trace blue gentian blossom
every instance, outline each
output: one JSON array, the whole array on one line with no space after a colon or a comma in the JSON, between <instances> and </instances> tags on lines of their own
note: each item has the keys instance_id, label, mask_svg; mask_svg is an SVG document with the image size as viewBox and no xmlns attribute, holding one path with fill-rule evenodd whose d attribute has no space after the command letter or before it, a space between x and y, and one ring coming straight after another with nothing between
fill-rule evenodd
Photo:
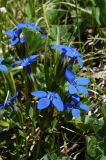
<instances>
[{"instance_id":1,"label":"blue gentian blossom","mask_svg":"<svg viewBox=\"0 0 106 160\"><path fill-rule=\"evenodd\" d=\"M33 91L31 94L36 97L41 99L38 101L37 108L40 110L47 108L50 104L51 102L59 111L63 111L64 108L63 103L58 93L47 91L48 92L40 91Z\"/></svg>"},{"instance_id":2,"label":"blue gentian blossom","mask_svg":"<svg viewBox=\"0 0 106 160\"><path fill-rule=\"evenodd\" d=\"M62 45L52 45L51 48L56 50L56 49L60 51L62 55L62 56L65 60L66 57L70 57L71 59L72 62L74 59L77 59L78 63L80 66L81 68L83 66L83 62L81 53L80 53L74 48L70 46Z\"/></svg>"},{"instance_id":3,"label":"blue gentian blossom","mask_svg":"<svg viewBox=\"0 0 106 160\"><path fill-rule=\"evenodd\" d=\"M68 88L69 93L72 94L77 94L78 91L85 95L88 95L88 92L86 88L84 87L90 83L90 82L89 78L83 77L79 77L81 78L76 79L76 77L74 73L74 72L67 68L65 74L65 76L67 80L70 84Z\"/></svg>"},{"instance_id":4,"label":"blue gentian blossom","mask_svg":"<svg viewBox=\"0 0 106 160\"><path fill-rule=\"evenodd\" d=\"M12 66L19 65L20 65L26 68L29 75L30 73L31 75L32 70L31 69L30 63L35 62L39 57L39 55L34 55L27 58L25 58L22 60L16 61L11 64Z\"/></svg>"},{"instance_id":5,"label":"blue gentian blossom","mask_svg":"<svg viewBox=\"0 0 106 160\"><path fill-rule=\"evenodd\" d=\"M25 42L25 38L22 36L23 37L20 36L22 32L22 29L15 28L11 30L6 30L7 37L8 35L10 38L11 45L15 45L20 42L20 43L24 43Z\"/></svg>"},{"instance_id":6,"label":"blue gentian blossom","mask_svg":"<svg viewBox=\"0 0 106 160\"><path fill-rule=\"evenodd\" d=\"M16 92L13 96L6 100L8 101L4 102L6 103L0 104L0 110L4 109L5 107L10 105L13 109L16 109L17 107L15 103L14 102L15 99L19 97L19 92Z\"/></svg>"},{"instance_id":7,"label":"blue gentian blossom","mask_svg":"<svg viewBox=\"0 0 106 160\"><path fill-rule=\"evenodd\" d=\"M90 110L89 106L88 106L85 104L81 104L80 101L80 97L76 95L72 95L72 102L70 103L66 103L64 107L65 107L65 110L71 110L72 112L72 116L75 117L75 118L80 116L80 109L85 110L87 112L91 111Z\"/></svg>"},{"instance_id":8,"label":"blue gentian blossom","mask_svg":"<svg viewBox=\"0 0 106 160\"><path fill-rule=\"evenodd\" d=\"M22 60L16 61L12 63L12 66L19 65L24 66L22 67L26 67L30 65L30 63L34 62L38 59L39 55L33 55L27 58L25 58Z\"/></svg>"},{"instance_id":9,"label":"blue gentian blossom","mask_svg":"<svg viewBox=\"0 0 106 160\"><path fill-rule=\"evenodd\" d=\"M2 71L7 72L8 70L8 68L4 65L0 64L0 71ZM4 61L4 58L0 58L0 63Z\"/></svg>"},{"instance_id":10,"label":"blue gentian blossom","mask_svg":"<svg viewBox=\"0 0 106 160\"><path fill-rule=\"evenodd\" d=\"M22 29L24 28L28 28L34 30L38 30L36 31L42 32L42 31L39 26L34 25L36 24L24 23L20 23L22 24L18 24L15 26L17 27L11 30L6 30L7 37L8 35L11 39L10 38L11 45L16 45L18 43L22 43L26 42L26 40L22 33ZM45 36L42 34L41 33L41 37L46 37L46 34Z\"/></svg>"}]
</instances>

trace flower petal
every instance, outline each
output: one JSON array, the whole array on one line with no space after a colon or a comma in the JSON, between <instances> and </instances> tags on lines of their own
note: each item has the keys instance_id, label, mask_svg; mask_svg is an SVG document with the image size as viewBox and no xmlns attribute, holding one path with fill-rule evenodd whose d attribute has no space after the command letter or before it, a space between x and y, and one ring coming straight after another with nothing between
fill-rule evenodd
<instances>
[{"instance_id":1,"label":"flower petal","mask_svg":"<svg viewBox=\"0 0 106 160\"><path fill-rule=\"evenodd\" d=\"M20 60L21 61L16 61L11 64L11 66L20 65L21 65L22 61Z\"/></svg>"},{"instance_id":2,"label":"flower petal","mask_svg":"<svg viewBox=\"0 0 106 160\"><path fill-rule=\"evenodd\" d=\"M4 65L0 64L0 70L6 72L8 71L8 68Z\"/></svg>"},{"instance_id":3,"label":"flower petal","mask_svg":"<svg viewBox=\"0 0 106 160\"><path fill-rule=\"evenodd\" d=\"M75 76L74 72L73 72L69 69L67 67L65 74L65 78L66 76L67 81L71 83L74 82L75 78Z\"/></svg>"},{"instance_id":4,"label":"flower petal","mask_svg":"<svg viewBox=\"0 0 106 160\"><path fill-rule=\"evenodd\" d=\"M76 81L77 85L86 85L90 83L90 82L89 78L82 77L80 78Z\"/></svg>"},{"instance_id":5,"label":"flower petal","mask_svg":"<svg viewBox=\"0 0 106 160\"><path fill-rule=\"evenodd\" d=\"M62 100L61 99L53 98L52 102L55 107L60 111L63 111L64 110L64 106Z\"/></svg>"},{"instance_id":6,"label":"flower petal","mask_svg":"<svg viewBox=\"0 0 106 160\"><path fill-rule=\"evenodd\" d=\"M4 58L0 58L0 64L3 60L4 62Z\"/></svg>"},{"instance_id":7,"label":"flower petal","mask_svg":"<svg viewBox=\"0 0 106 160\"><path fill-rule=\"evenodd\" d=\"M40 27L35 25L36 24L25 23L21 23L16 25L18 29L22 28L21 29L25 27L30 29L37 30L41 32L42 31Z\"/></svg>"},{"instance_id":8,"label":"flower petal","mask_svg":"<svg viewBox=\"0 0 106 160\"><path fill-rule=\"evenodd\" d=\"M13 102L19 95L19 92L16 92L10 99L9 97L9 101Z\"/></svg>"},{"instance_id":9,"label":"flower petal","mask_svg":"<svg viewBox=\"0 0 106 160\"><path fill-rule=\"evenodd\" d=\"M88 112L90 111L90 110L89 106L88 106L84 104L80 104L80 108Z\"/></svg>"},{"instance_id":10,"label":"flower petal","mask_svg":"<svg viewBox=\"0 0 106 160\"><path fill-rule=\"evenodd\" d=\"M28 67L26 66L30 65L29 60L29 58L25 58L22 60L22 64L20 64L24 67Z\"/></svg>"},{"instance_id":11,"label":"flower petal","mask_svg":"<svg viewBox=\"0 0 106 160\"><path fill-rule=\"evenodd\" d=\"M4 109L5 105L6 104L0 104L0 110Z\"/></svg>"},{"instance_id":12,"label":"flower petal","mask_svg":"<svg viewBox=\"0 0 106 160\"><path fill-rule=\"evenodd\" d=\"M32 95L38 98L42 98L47 96L47 93L43 91L33 91L32 93L31 91L31 95Z\"/></svg>"},{"instance_id":13,"label":"flower petal","mask_svg":"<svg viewBox=\"0 0 106 160\"><path fill-rule=\"evenodd\" d=\"M83 61L82 57L78 56L77 55L77 60L79 65L81 66L79 67L83 67Z\"/></svg>"},{"instance_id":14,"label":"flower petal","mask_svg":"<svg viewBox=\"0 0 106 160\"><path fill-rule=\"evenodd\" d=\"M73 96L72 94L72 99L74 103L78 104L80 101L80 97L79 96L74 94Z\"/></svg>"},{"instance_id":15,"label":"flower petal","mask_svg":"<svg viewBox=\"0 0 106 160\"><path fill-rule=\"evenodd\" d=\"M80 116L80 110L78 109L72 109L72 116L75 117L75 118Z\"/></svg>"},{"instance_id":16,"label":"flower petal","mask_svg":"<svg viewBox=\"0 0 106 160\"><path fill-rule=\"evenodd\" d=\"M88 95L88 92L86 88L82 86L77 86L78 89L82 94L87 95Z\"/></svg>"},{"instance_id":17,"label":"flower petal","mask_svg":"<svg viewBox=\"0 0 106 160\"><path fill-rule=\"evenodd\" d=\"M74 106L70 103L66 103L64 106L65 110L69 110Z\"/></svg>"},{"instance_id":18,"label":"flower petal","mask_svg":"<svg viewBox=\"0 0 106 160\"><path fill-rule=\"evenodd\" d=\"M12 37L10 41L11 41L11 45L14 45L18 43L19 42L19 38L17 37Z\"/></svg>"},{"instance_id":19,"label":"flower petal","mask_svg":"<svg viewBox=\"0 0 106 160\"><path fill-rule=\"evenodd\" d=\"M7 33L5 34L11 38L13 36L14 32L13 30L6 30L5 32Z\"/></svg>"},{"instance_id":20,"label":"flower petal","mask_svg":"<svg viewBox=\"0 0 106 160\"><path fill-rule=\"evenodd\" d=\"M50 100L47 98L43 98L39 100L37 106L38 109L40 110L46 108L50 105Z\"/></svg>"},{"instance_id":21,"label":"flower petal","mask_svg":"<svg viewBox=\"0 0 106 160\"><path fill-rule=\"evenodd\" d=\"M35 55L28 57L29 64L30 63L36 61L39 56L40 55Z\"/></svg>"},{"instance_id":22,"label":"flower petal","mask_svg":"<svg viewBox=\"0 0 106 160\"><path fill-rule=\"evenodd\" d=\"M76 94L77 92L77 90L74 85L70 85L68 88L70 94Z\"/></svg>"}]
</instances>

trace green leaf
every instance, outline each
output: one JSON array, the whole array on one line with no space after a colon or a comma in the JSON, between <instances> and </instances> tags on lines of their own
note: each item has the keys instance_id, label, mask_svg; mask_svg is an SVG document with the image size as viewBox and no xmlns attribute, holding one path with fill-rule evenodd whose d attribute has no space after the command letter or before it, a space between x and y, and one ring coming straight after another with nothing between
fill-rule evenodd
<instances>
[{"instance_id":1,"label":"green leaf","mask_svg":"<svg viewBox=\"0 0 106 160\"><path fill-rule=\"evenodd\" d=\"M23 31L25 37L27 42L28 48L28 50L30 54L39 50L43 48L45 40L45 39L41 37L41 34L37 31L32 30L27 28L24 28Z\"/></svg>"},{"instance_id":2,"label":"green leaf","mask_svg":"<svg viewBox=\"0 0 106 160\"><path fill-rule=\"evenodd\" d=\"M97 154L97 149L96 151L97 147L97 143L96 138L92 136L93 137L87 137L89 136L86 137L87 143L87 152L88 156L93 157L91 158L95 158Z\"/></svg>"},{"instance_id":3,"label":"green leaf","mask_svg":"<svg viewBox=\"0 0 106 160\"><path fill-rule=\"evenodd\" d=\"M0 120L0 126L4 127L8 127L8 129L10 125L8 121L6 121Z\"/></svg>"}]
</instances>

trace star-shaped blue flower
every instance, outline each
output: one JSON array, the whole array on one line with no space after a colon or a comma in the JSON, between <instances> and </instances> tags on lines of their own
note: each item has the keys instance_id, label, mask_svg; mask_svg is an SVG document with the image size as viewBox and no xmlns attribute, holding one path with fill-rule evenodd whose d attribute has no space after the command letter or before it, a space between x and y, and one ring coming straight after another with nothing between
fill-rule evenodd
<instances>
[{"instance_id":1,"label":"star-shaped blue flower","mask_svg":"<svg viewBox=\"0 0 106 160\"><path fill-rule=\"evenodd\" d=\"M50 104L52 101L52 103L59 111L63 111L64 108L63 103L61 99L61 98L58 93L47 91L48 92L40 91L33 91L31 94L36 97L41 99L38 101L37 108L40 110L47 108Z\"/></svg>"},{"instance_id":2,"label":"star-shaped blue flower","mask_svg":"<svg viewBox=\"0 0 106 160\"><path fill-rule=\"evenodd\" d=\"M16 28L11 30L6 30L7 37L8 35L10 38L11 45L15 45L20 42L20 43L24 43L25 42L25 38L22 36L21 38L20 36L22 32L22 30L23 29L19 28L20 29Z\"/></svg>"},{"instance_id":3,"label":"star-shaped blue flower","mask_svg":"<svg viewBox=\"0 0 106 160\"><path fill-rule=\"evenodd\" d=\"M85 104L81 104L80 101L80 97L76 95L72 95L72 102L70 103L66 103L64 107L65 107L65 110L71 110L72 112L72 116L75 117L75 118L80 116L80 109L82 109L86 111L87 112L91 111L90 110L90 108Z\"/></svg>"},{"instance_id":4,"label":"star-shaped blue flower","mask_svg":"<svg viewBox=\"0 0 106 160\"><path fill-rule=\"evenodd\" d=\"M12 63L12 66L19 65L24 66L22 67L26 67L30 65L30 63L35 62L39 57L39 55L34 55L27 58L25 58L22 60L16 61Z\"/></svg>"},{"instance_id":5,"label":"star-shaped blue flower","mask_svg":"<svg viewBox=\"0 0 106 160\"><path fill-rule=\"evenodd\" d=\"M27 28L34 30L36 30L40 32L42 32L42 31L39 26L34 25L36 24L24 23L20 23L22 24L18 24L15 26L17 27L11 30L6 30L7 37L8 35L11 39L10 38L11 45L16 45L18 43L22 43L26 42L26 40L22 33L22 29L26 27ZM45 34L41 34L42 39L43 37L47 37L46 36Z\"/></svg>"},{"instance_id":6,"label":"star-shaped blue flower","mask_svg":"<svg viewBox=\"0 0 106 160\"><path fill-rule=\"evenodd\" d=\"M90 83L90 82L89 78L83 77L81 77L76 80L76 76L75 76L74 72L73 72L69 69L67 67L65 74L65 76L67 80L70 84L68 88L70 94L77 94L78 91L85 95L88 95L88 92L86 88L84 87Z\"/></svg>"},{"instance_id":7,"label":"star-shaped blue flower","mask_svg":"<svg viewBox=\"0 0 106 160\"><path fill-rule=\"evenodd\" d=\"M8 70L8 68L4 65L0 64L0 69L2 71L7 72ZM5 60L4 59L4 58L0 58L0 63Z\"/></svg>"},{"instance_id":8,"label":"star-shaped blue flower","mask_svg":"<svg viewBox=\"0 0 106 160\"><path fill-rule=\"evenodd\" d=\"M15 99L19 97L19 92L16 92L13 96L6 100L8 101L4 102L6 103L0 104L0 110L4 109L5 107L10 105L13 109L16 109L17 107L15 103L14 102Z\"/></svg>"},{"instance_id":9,"label":"star-shaped blue flower","mask_svg":"<svg viewBox=\"0 0 106 160\"><path fill-rule=\"evenodd\" d=\"M62 57L64 58L68 57L67 56L71 58L71 60L77 59L78 63L80 66L81 68L83 65L82 55L75 49L75 48L64 45L52 45L51 48L56 50L56 49L60 51L62 53Z\"/></svg>"}]
</instances>

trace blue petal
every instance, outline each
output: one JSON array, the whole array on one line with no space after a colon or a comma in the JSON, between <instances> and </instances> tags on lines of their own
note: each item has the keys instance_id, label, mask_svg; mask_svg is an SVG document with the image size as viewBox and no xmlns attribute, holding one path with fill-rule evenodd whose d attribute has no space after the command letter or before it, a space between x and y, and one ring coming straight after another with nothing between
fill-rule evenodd
<instances>
[{"instance_id":1,"label":"blue petal","mask_svg":"<svg viewBox=\"0 0 106 160\"><path fill-rule=\"evenodd\" d=\"M17 37L12 37L10 41L11 41L11 45L14 45L18 43L19 42L19 38Z\"/></svg>"},{"instance_id":2,"label":"blue petal","mask_svg":"<svg viewBox=\"0 0 106 160\"><path fill-rule=\"evenodd\" d=\"M61 98L58 93L54 93L56 94L54 95L57 99L61 100Z\"/></svg>"},{"instance_id":3,"label":"blue petal","mask_svg":"<svg viewBox=\"0 0 106 160\"><path fill-rule=\"evenodd\" d=\"M81 66L79 67L83 67L83 61L82 57L78 56L77 58L78 64Z\"/></svg>"},{"instance_id":4,"label":"blue petal","mask_svg":"<svg viewBox=\"0 0 106 160\"><path fill-rule=\"evenodd\" d=\"M71 47L70 46L66 53L66 55L72 58L76 58L76 49Z\"/></svg>"},{"instance_id":5,"label":"blue petal","mask_svg":"<svg viewBox=\"0 0 106 160\"><path fill-rule=\"evenodd\" d=\"M22 24L17 24L17 28L26 28L24 27L29 28L35 30L42 31L39 26L34 25L36 24L24 23L20 23Z\"/></svg>"},{"instance_id":6,"label":"blue petal","mask_svg":"<svg viewBox=\"0 0 106 160\"><path fill-rule=\"evenodd\" d=\"M70 103L66 103L64 106L65 111L66 110L69 110L74 106Z\"/></svg>"},{"instance_id":7,"label":"blue petal","mask_svg":"<svg viewBox=\"0 0 106 160\"><path fill-rule=\"evenodd\" d=\"M0 104L0 110L2 110L5 106L5 104Z\"/></svg>"},{"instance_id":8,"label":"blue petal","mask_svg":"<svg viewBox=\"0 0 106 160\"><path fill-rule=\"evenodd\" d=\"M14 34L16 37L20 37L19 36L22 32L22 31L21 27L20 29L15 28L14 30Z\"/></svg>"},{"instance_id":9,"label":"blue petal","mask_svg":"<svg viewBox=\"0 0 106 160\"><path fill-rule=\"evenodd\" d=\"M78 109L72 109L72 116L75 117L75 118L80 116L80 110Z\"/></svg>"},{"instance_id":10,"label":"blue petal","mask_svg":"<svg viewBox=\"0 0 106 160\"><path fill-rule=\"evenodd\" d=\"M6 72L8 71L8 68L4 65L0 64L0 70Z\"/></svg>"},{"instance_id":11,"label":"blue petal","mask_svg":"<svg viewBox=\"0 0 106 160\"><path fill-rule=\"evenodd\" d=\"M75 75L74 72L73 72L69 69L67 67L65 74L65 76L68 82L73 83L75 79Z\"/></svg>"},{"instance_id":12,"label":"blue petal","mask_svg":"<svg viewBox=\"0 0 106 160\"><path fill-rule=\"evenodd\" d=\"M11 38L13 36L14 32L13 30L6 30L5 32L7 33L5 34Z\"/></svg>"},{"instance_id":13,"label":"blue petal","mask_svg":"<svg viewBox=\"0 0 106 160\"><path fill-rule=\"evenodd\" d=\"M50 105L50 100L47 98L43 98L39 100L37 106L38 109L40 110L46 108Z\"/></svg>"},{"instance_id":14,"label":"blue petal","mask_svg":"<svg viewBox=\"0 0 106 160\"><path fill-rule=\"evenodd\" d=\"M21 65L22 61L20 60L21 61L16 61L11 64L11 66L20 65Z\"/></svg>"},{"instance_id":15,"label":"blue petal","mask_svg":"<svg viewBox=\"0 0 106 160\"><path fill-rule=\"evenodd\" d=\"M88 95L88 92L86 88L82 86L77 86L78 89L82 94L87 95Z\"/></svg>"},{"instance_id":16,"label":"blue petal","mask_svg":"<svg viewBox=\"0 0 106 160\"><path fill-rule=\"evenodd\" d=\"M3 60L4 62L4 58L0 58L0 64Z\"/></svg>"},{"instance_id":17,"label":"blue petal","mask_svg":"<svg viewBox=\"0 0 106 160\"><path fill-rule=\"evenodd\" d=\"M30 64L29 59L30 58L24 58L22 61L21 65L24 67L26 67Z\"/></svg>"},{"instance_id":18,"label":"blue petal","mask_svg":"<svg viewBox=\"0 0 106 160\"><path fill-rule=\"evenodd\" d=\"M90 82L89 78L82 77L80 78L76 81L77 85L86 85L90 83Z\"/></svg>"},{"instance_id":19,"label":"blue petal","mask_svg":"<svg viewBox=\"0 0 106 160\"><path fill-rule=\"evenodd\" d=\"M33 91L32 93L31 91L31 95L32 95L38 98L42 98L47 96L47 93L43 91Z\"/></svg>"},{"instance_id":20,"label":"blue petal","mask_svg":"<svg viewBox=\"0 0 106 160\"><path fill-rule=\"evenodd\" d=\"M9 97L9 101L13 102L19 95L19 92L16 92L10 99Z\"/></svg>"},{"instance_id":21,"label":"blue petal","mask_svg":"<svg viewBox=\"0 0 106 160\"><path fill-rule=\"evenodd\" d=\"M51 48L53 49L57 49L61 51L62 51L62 45L52 45Z\"/></svg>"},{"instance_id":22,"label":"blue petal","mask_svg":"<svg viewBox=\"0 0 106 160\"><path fill-rule=\"evenodd\" d=\"M69 49L69 47L65 45L52 45L51 48L56 50L56 49L63 53L66 53Z\"/></svg>"},{"instance_id":23,"label":"blue petal","mask_svg":"<svg viewBox=\"0 0 106 160\"><path fill-rule=\"evenodd\" d=\"M76 94L77 92L77 90L74 85L70 85L68 88L70 94Z\"/></svg>"},{"instance_id":24,"label":"blue petal","mask_svg":"<svg viewBox=\"0 0 106 160\"><path fill-rule=\"evenodd\" d=\"M28 57L28 59L29 63L36 61L38 59L39 55L35 55Z\"/></svg>"},{"instance_id":25,"label":"blue petal","mask_svg":"<svg viewBox=\"0 0 106 160\"><path fill-rule=\"evenodd\" d=\"M72 94L72 99L74 103L79 103L80 101L80 97L79 96L74 94L73 96Z\"/></svg>"},{"instance_id":26,"label":"blue petal","mask_svg":"<svg viewBox=\"0 0 106 160\"><path fill-rule=\"evenodd\" d=\"M52 102L55 107L60 111L63 111L64 110L64 106L62 100L61 99L53 98Z\"/></svg>"},{"instance_id":27,"label":"blue petal","mask_svg":"<svg viewBox=\"0 0 106 160\"><path fill-rule=\"evenodd\" d=\"M88 112L90 111L90 109L87 105L83 104L80 104L80 108Z\"/></svg>"}]
</instances>

